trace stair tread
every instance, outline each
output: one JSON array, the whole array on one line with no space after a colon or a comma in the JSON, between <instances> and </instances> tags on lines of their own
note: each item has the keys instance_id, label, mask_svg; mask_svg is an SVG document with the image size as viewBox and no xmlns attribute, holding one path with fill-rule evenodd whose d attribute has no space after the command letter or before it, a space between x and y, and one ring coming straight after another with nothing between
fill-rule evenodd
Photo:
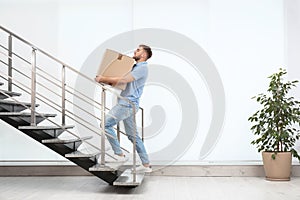
<instances>
[{"instance_id":1,"label":"stair tread","mask_svg":"<svg viewBox=\"0 0 300 200\"><path fill-rule=\"evenodd\" d=\"M31 106L31 103L22 102L18 102L9 100L6 100L0 99L0 104L4 104L15 105L22 105L23 104L27 106ZM40 105L38 104L36 104L36 107Z\"/></svg>"},{"instance_id":2,"label":"stair tread","mask_svg":"<svg viewBox=\"0 0 300 200\"><path fill-rule=\"evenodd\" d=\"M20 126L17 128L24 130L52 130L63 129L67 129L74 128L74 125L66 125L64 126Z\"/></svg>"},{"instance_id":3,"label":"stair tread","mask_svg":"<svg viewBox=\"0 0 300 200\"><path fill-rule=\"evenodd\" d=\"M101 172L105 171L109 171L113 172L120 168L123 164L124 163L106 163L104 166L100 164L97 164L89 168L89 171L101 171Z\"/></svg>"},{"instance_id":4,"label":"stair tread","mask_svg":"<svg viewBox=\"0 0 300 200\"><path fill-rule=\"evenodd\" d=\"M46 143L50 144L48 143L59 144L64 144L80 141L87 140L92 138L92 136L88 136L80 138L64 139L57 138L42 140L42 143L46 144L44 143Z\"/></svg>"},{"instance_id":5,"label":"stair tread","mask_svg":"<svg viewBox=\"0 0 300 200\"><path fill-rule=\"evenodd\" d=\"M68 154L65 154L65 157L68 158L87 158L95 156L100 154L100 152L86 153L84 153L79 151L75 151Z\"/></svg>"},{"instance_id":6,"label":"stair tread","mask_svg":"<svg viewBox=\"0 0 300 200\"><path fill-rule=\"evenodd\" d=\"M136 173L136 179L134 182L134 175L131 170L132 169L126 169L113 183L113 185L118 186L139 186L142 182L144 178L145 174L146 173Z\"/></svg>"},{"instance_id":7,"label":"stair tread","mask_svg":"<svg viewBox=\"0 0 300 200\"><path fill-rule=\"evenodd\" d=\"M31 116L31 113L17 112L0 112L0 116L13 116L18 117L18 116L22 117L26 117ZM55 114L40 114L36 113L36 116L47 117L54 117L57 115Z\"/></svg>"},{"instance_id":8,"label":"stair tread","mask_svg":"<svg viewBox=\"0 0 300 200\"><path fill-rule=\"evenodd\" d=\"M15 96L21 96L21 93L14 92L0 89L0 93L4 93Z\"/></svg>"}]
</instances>

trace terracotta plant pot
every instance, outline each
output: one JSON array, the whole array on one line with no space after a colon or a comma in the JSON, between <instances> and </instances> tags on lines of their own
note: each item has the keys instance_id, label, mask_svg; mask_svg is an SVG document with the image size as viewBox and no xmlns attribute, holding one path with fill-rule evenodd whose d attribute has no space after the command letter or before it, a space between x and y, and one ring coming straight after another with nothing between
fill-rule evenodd
<instances>
[{"instance_id":1,"label":"terracotta plant pot","mask_svg":"<svg viewBox=\"0 0 300 200\"><path fill-rule=\"evenodd\" d=\"M291 152L280 152L276 154L275 159L272 159L273 152L263 152L262 154L264 167L266 178L267 180L278 181L286 181L290 180L291 168L292 157Z\"/></svg>"}]
</instances>

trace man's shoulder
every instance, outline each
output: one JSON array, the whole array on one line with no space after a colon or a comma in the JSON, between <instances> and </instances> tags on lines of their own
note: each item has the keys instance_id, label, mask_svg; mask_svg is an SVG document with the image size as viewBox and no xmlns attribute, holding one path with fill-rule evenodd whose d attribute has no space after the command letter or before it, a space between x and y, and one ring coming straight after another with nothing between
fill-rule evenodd
<instances>
[{"instance_id":1,"label":"man's shoulder","mask_svg":"<svg viewBox=\"0 0 300 200\"><path fill-rule=\"evenodd\" d=\"M148 70L147 63L145 62L140 63L136 64L136 67L135 65L132 71L145 71L146 70L147 71Z\"/></svg>"},{"instance_id":2,"label":"man's shoulder","mask_svg":"<svg viewBox=\"0 0 300 200\"><path fill-rule=\"evenodd\" d=\"M137 67L142 66L147 66L148 63L145 61L141 62L135 64Z\"/></svg>"}]
</instances>

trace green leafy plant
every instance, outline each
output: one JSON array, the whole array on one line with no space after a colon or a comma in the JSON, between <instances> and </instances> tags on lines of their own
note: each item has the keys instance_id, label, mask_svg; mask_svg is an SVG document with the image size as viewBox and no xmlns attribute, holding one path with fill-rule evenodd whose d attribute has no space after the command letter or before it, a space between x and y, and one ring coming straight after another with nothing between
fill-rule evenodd
<instances>
[{"instance_id":1,"label":"green leafy plant","mask_svg":"<svg viewBox=\"0 0 300 200\"><path fill-rule=\"evenodd\" d=\"M262 105L262 108L253 114L248 120L254 124L251 128L253 134L259 136L250 143L254 145L258 148L258 152L264 151L269 152L274 152L271 158L275 159L278 152L289 152L300 161L300 156L294 148L296 142L300 136L300 132L299 128L300 122L300 102L295 100L294 97L288 96L288 93L292 87L296 87L297 80L284 82L282 77L287 74L286 70L280 68L279 72L275 73L269 77L270 81L268 89L266 94L260 94L252 98Z\"/></svg>"}]
</instances>

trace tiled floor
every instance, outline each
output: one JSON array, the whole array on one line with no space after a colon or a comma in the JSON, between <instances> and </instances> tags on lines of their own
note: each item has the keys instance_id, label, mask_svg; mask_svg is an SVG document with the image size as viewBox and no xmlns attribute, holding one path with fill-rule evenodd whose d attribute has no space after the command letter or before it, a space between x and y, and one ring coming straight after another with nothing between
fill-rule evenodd
<instances>
[{"instance_id":1,"label":"tiled floor","mask_svg":"<svg viewBox=\"0 0 300 200\"><path fill-rule=\"evenodd\" d=\"M158 176L146 176L141 186L134 188L126 188L110 186L96 177L90 176L83 176L69 177L66 176L62 177L0 177L0 200L79 200L96 200L100 199L111 200L111 199L118 200L151 200L155 199L170 200L236 200L300 200L300 177L296 177L287 182L270 182L261 177L180 177Z\"/></svg>"}]
</instances>

